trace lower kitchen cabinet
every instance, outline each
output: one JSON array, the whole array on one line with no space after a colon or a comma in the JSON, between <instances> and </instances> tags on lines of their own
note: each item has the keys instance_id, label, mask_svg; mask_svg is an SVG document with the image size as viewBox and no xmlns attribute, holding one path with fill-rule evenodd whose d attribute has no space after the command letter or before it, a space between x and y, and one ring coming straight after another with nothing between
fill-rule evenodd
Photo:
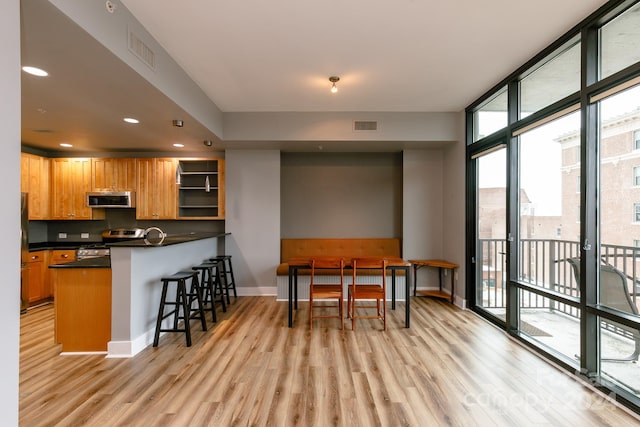
<instances>
[{"instance_id":1,"label":"lower kitchen cabinet","mask_svg":"<svg viewBox=\"0 0 640 427\"><path fill-rule=\"evenodd\" d=\"M54 249L50 250L49 259L49 264L47 265L61 264L77 260L76 259L76 249Z\"/></svg>"},{"instance_id":2,"label":"lower kitchen cabinet","mask_svg":"<svg viewBox=\"0 0 640 427\"><path fill-rule=\"evenodd\" d=\"M55 342L62 344L62 352L106 352L108 343L111 339L111 268L82 268L65 267L51 269L55 292L54 296L55 318Z\"/></svg>"},{"instance_id":3,"label":"lower kitchen cabinet","mask_svg":"<svg viewBox=\"0 0 640 427\"><path fill-rule=\"evenodd\" d=\"M29 257L26 261L27 274L26 275L26 282L22 286L26 286L28 290L27 294L29 304L37 303L51 297L50 288L49 289L46 273L46 268L47 264L46 260L47 251L35 251L29 253Z\"/></svg>"},{"instance_id":4,"label":"lower kitchen cabinet","mask_svg":"<svg viewBox=\"0 0 640 427\"><path fill-rule=\"evenodd\" d=\"M55 249L49 251L48 258L47 267L52 265L68 263L76 260L76 249ZM52 274L51 269L47 268L50 271L45 271L45 288L49 295L49 297L53 298L54 294Z\"/></svg>"}]
</instances>

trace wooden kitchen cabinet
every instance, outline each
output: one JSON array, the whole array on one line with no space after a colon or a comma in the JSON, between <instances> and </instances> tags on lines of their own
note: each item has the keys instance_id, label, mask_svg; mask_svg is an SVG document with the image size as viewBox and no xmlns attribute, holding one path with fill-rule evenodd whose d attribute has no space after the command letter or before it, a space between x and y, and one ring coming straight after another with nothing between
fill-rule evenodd
<instances>
[{"instance_id":1,"label":"wooden kitchen cabinet","mask_svg":"<svg viewBox=\"0 0 640 427\"><path fill-rule=\"evenodd\" d=\"M21 192L28 193L28 220L44 220L49 219L50 195L50 159L43 157L26 153L21 153Z\"/></svg>"},{"instance_id":2,"label":"wooden kitchen cabinet","mask_svg":"<svg viewBox=\"0 0 640 427\"><path fill-rule=\"evenodd\" d=\"M55 249L50 251L48 265L60 264L70 262L76 260L76 249Z\"/></svg>"},{"instance_id":3,"label":"wooden kitchen cabinet","mask_svg":"<svg viewBox=\"0 0 640 427\"><path fill-rule=\"evenodd\" d=\"M29 257L26 261L27 272L26 277L26 282L22 285L27 287L28 300L29 304L36 303L51 297L51 294L46 273L47 264L46 260L47 256L47 251L35 251L29 253Z\"/></svg>"},{"instance_id":4,"label":"wooden kitchen cabinet","mask_svg":"<svg viewBox=\"0 0 640 427\"><path fill-rule=\"evenodd\" d=\"M74 261L76 260L76 249L53 249L48 251L48 258L46 262L45 281L44 290L48 293L49 297L53 297L54 295L52 272L49 266L58 264L62 264Z\"/></svg>"},{"instance_id":5,"label":"wooden kitchen cabinet","mask_svg":"<svg viewBox=\"0 0 640 427\"><path fill-rule=\"evenodd\" d=\"M136 191L136 160L132 158L92 158L92 191Z\"/></svg>"},{"instance_id":6,"label":"wooden kitchen cabinet","mask_svg":"<svg viewBox=\"0 0 640 427\"><path fill-rule=\"evenodd\" d=\"M177 211L176 174L177 160L170 158L142 158L136 160L136 219L176 219Z\"/></svg>"},{"instance_id":7,"label":"wooden kitchen cabinet","mask_svg":"<svg viewBox=\"0 0 640 427\"><path fill-rule=\"evenodd\" d=\"M111 333L112 281L111 268L52 268L52 279L55 289L54 323L55 327L55 342L62 344L62 352L78 352L107 351L108 343L111 339Z\"/></svg>"},{"instance_id":8,"label":"wooden kitchen cabinet","mask_svg":"<svg viewBox=\"0 0 640 427\"><path fill-rule=\"evenodd\" d=\"M91 159L85 158L55 158L51 160L51 206L50 219L67 220L79 220L102 219L106 217L103 209L95 209L89 208L86 204L86 193L91 190Z\"/></svg>"}]
</instances>

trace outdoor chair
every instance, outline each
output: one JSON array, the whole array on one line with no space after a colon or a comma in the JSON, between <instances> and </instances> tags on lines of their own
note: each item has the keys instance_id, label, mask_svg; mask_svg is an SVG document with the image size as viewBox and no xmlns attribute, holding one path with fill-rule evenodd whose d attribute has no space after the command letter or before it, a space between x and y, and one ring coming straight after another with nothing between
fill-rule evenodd
<instances>
[{"instance_id":1,"label":"outdoor chair","mask_svg":"<svg viewBox=\"0 0 640 427\"><path fill-rule=\"evenodd\" d=\"M627 285L627 276L622 272L616 268L608 264L603 264L600 268L600 304L629 314L638 315L638 308L631 299ZM602 358L601 361L637 361L640 354L640 332L636 329L621 324L610 320L602 321L604 327L610 330L621 330L625 332L633 338L635 347L633 353L626 357L616 358ZM580 283L580 259L576 258L570 258L566 260L571 266L577 283Z\"/></svg>"}]
</instances>

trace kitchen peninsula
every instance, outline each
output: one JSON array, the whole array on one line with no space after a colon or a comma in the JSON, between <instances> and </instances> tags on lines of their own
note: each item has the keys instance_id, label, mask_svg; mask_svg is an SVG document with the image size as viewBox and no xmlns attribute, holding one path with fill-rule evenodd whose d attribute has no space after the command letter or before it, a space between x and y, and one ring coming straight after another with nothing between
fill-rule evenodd
<instances>
[{"instance_id":1,"label":"kitchen peninsula","mask_svg":"<svg viewBox=\"0 0 640 427\"><path fill-rule=\"evenodd\" d=\"M56 308L56 337L63 345L63 352L107 351L107 357L131 357L152 343L161 291L160 278L199 264L204 260L223 253L224 239L229 233L200 232L163 237L155 245L140 239L109 244L111 257L93 258L52 266L57 281ZM107 322L101 328L104 332L100 336L103 348L83 338L78 342L76 335L87 337L93 335L93 326ZM87 294L101 308L99 314L89 309L89 315L99 315L100 320L87 320L87 304L81 301ZM62 335L58 332L58 325L63 326ZM78 292L85 296L78 298Z\"/></svg>"},{"instance_id":2,"label":"kitchen peninsula","mask_svg":"<svg viewBox=\"0 0 640 427\"><path fill-rule=\"evenodd\" d=\"M112 296L111 329L111 340L108 344L107 357L132 357L153 342L156 318L162 287L160 281L161 277L173 274L178 271L188 269L206 259L221 254L225 236L231 233L195 233L181 236L167 236L161 243L150 245L141 240L111 244Z\"/></svg>"}]
</instances>

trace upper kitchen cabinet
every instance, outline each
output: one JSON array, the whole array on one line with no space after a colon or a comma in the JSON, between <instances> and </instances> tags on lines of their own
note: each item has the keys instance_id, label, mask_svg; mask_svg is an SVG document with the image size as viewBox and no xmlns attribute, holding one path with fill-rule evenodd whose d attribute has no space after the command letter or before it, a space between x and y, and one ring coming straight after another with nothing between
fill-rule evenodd
<instances>
[{"instance_id":1,"label":"upper kitchen cabinet","mask_svg":"<svg viewBox=\"0 0 640 427\"><path fill-rule=\"evenodd\" d=\"M44 220L49 219L50 196L50 159L39 156L26 153L21 153L21 191L28 194L28 220Z\"/></svg>"},{"instance_id":2,"label":"upper kitchen cabinet","mask_svg":"<svg viewBox=\"0 0 640 427\"><path fill-rule=\"evenodd\" d=\"M80 220L101 219L105 219L105 213L103 209L93 209L88 207L86 201L86 193L91 191L91 159L85 158L53 158L51 162L51 206L50 219L65 220Z\"/></svg>"},{"instance_id":3,"label":"upper kitchen cabinet","mask_svg":"<svg viewBox=\"0 0 640 427\"><path fill-rule=\"evenodd\" d=\"M135 159L131 158L92 158L92 191L136 191L136 166Z\"/></svg>"},{"instance_id":4,"label":"upper kitchen cabinet","mask_svg":"<svg viewBox=\"0 0 640 427\"><path fill-rule=\"evenodd\" d=\"M170 158L145 158L136 160L136 219L176 219L177 194L176 193L176 176L177 160Z\"/></svg>"},{"instance_id":5,"label":"upper kitchen cabinet","mask_svg":"<svg viewBox=\"0 0 640 427\"><path fill-rule=\"evenodd\" d=\"M224 170L224 159L200 159L196 160L179 160L178 177L178 219L224 219L225 211Z\"/></svg>"}]
</instances>

